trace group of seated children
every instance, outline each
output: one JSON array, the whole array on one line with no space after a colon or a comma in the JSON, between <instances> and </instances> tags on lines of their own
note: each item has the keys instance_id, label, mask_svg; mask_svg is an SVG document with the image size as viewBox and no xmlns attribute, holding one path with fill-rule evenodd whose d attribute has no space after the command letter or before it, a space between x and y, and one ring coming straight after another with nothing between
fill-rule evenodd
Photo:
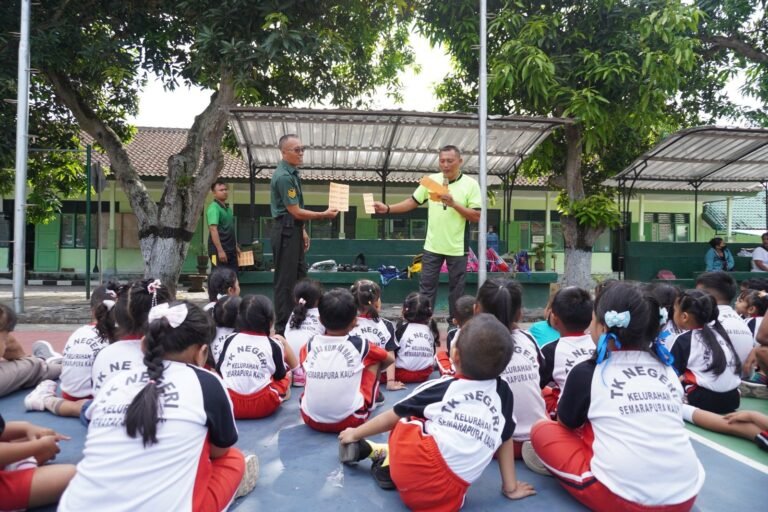
<instances>
[{"instance_id":1,"label":"group of seated children","mask_svg":"<svg viewBox=\"0 0 768 512\"><path fill-rule=\"evenodd\" d=\"M94 324L78 329L65 345L60 397L54 381L43 381L25 400L26 408L79 417L89 425L83 459L75 469L68 465L36 467L56 454L62 435L19 422L0 423L0 466L26 459L32 467L0 470L0 491L9 485L26 490L0 507L20 508L60 500L60 510L76 510L106 499L121 511L151 507L166 510L223 509L235 497L251 491L258 475L258 460L233 448L238 436L234 420L272 415L290 395L291 385L304 387L298 408L305 424L318 431L338 433L340 461L353 464L370 458L372 476L382 488L397 489L405 505L416 510L459 510L468 489L494 457L498 460L504 497L517 500L536 493L532 486L517 479L514 460L521 458L532 471L554 476L575 499L593 510L691 510L705 476L684 428L684 419L704 427L754 440L766 449L766 417L755 413L737 412L742 371L750 365L764 372L764 360L747 325L730 306L737 287L726 273L701 274L695 290L682 292L665 285L646 286L617 281L600 284L594 296L575 286L558 290L547 307L547 325L559 338L543 345L519 326L523 309L522 287L513 279L489 278L475 296L459 298L448 350L436 350L440 340L428 298L416 292L406 296L397 326L381 317L381 288L369 280L358 281L349 289L322 290L317 282L302 280L294 291L295 306L283 336L273 333L273 305L264 295L240 296L236 275L223 268L211 275L207 312L190 303L172 301L166 287L154 279L96 288L91 301ZM384 397L378 386L397 391L410 382L422 383L391 408L369 419ZM365 438L390 431L388 443L376 443ZM658 440L663 437L666 452L658 457ZM430 380L436 366L442 376ZM28 443L7 442L27 437Z\"/></svg>"}]
</instances>

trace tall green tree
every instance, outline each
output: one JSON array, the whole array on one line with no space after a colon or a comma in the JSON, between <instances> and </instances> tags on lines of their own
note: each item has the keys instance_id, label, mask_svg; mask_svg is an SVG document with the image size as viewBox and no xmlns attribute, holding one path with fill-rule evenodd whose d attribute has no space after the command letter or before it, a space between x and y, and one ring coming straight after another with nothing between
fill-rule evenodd
<instances>
[{"instance_id":1,"label":"tall green tree","mask_svg":"<svg viewBox=\"0 0 768 512\"><path fill-rule=\"evenodd\" d=\"M489 114L511 114L564 117L571 122L542 145L526 166L526 173L548 176L551 187L561 191L558 202L565 245L565 283L587 287L590 283L592 246L602 231L620 223L619 213L608 191L600 183L620 170L667 131L686 123L687 116L674 97L697 62L698 39L694 36L701 17L700 10L680 0L555 0L547 2L522 0L488 2ZM472 110L477 96L479 14L474 0L452 2L425 1L419 25L432 42L444 44L456 62L456 70L437 88L444 109Z\"/></svg>"},{"instance_id":2,"label":"tall green tree","mask_svg":"<svg viewBox=\"0 0 768 512\"><path fill-rule=\"evenodd\" d=\"M110 158L112 172L127 195L138 221L140 244L146 275L158 277L174 287L210 187L223 166L222 140L226 132L229 107L236 104L257 105L289 105L297 101L324 102L341 106L360 106L375 86L397 87L397 72L413 60L407 43L407 22L412 13L407 3L399 0L286 1L212 0L79 0L45 0L35 7L32 28L32 66L41 70L40 78L50 100L95 140ZM125 119L137 110L139 90L150 76L159 77L170 90L184 83L213 90L208 106L196 116L183 149L168 159L168 172L160 202L152 200L124 146L132 132Z\"/></svg>"}]
</instances>

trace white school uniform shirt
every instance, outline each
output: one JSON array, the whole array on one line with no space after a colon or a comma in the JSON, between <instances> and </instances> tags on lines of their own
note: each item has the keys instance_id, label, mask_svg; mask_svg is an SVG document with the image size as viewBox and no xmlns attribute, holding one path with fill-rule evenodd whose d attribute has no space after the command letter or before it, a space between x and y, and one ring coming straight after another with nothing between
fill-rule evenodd
<instances>
[{"instance_id":1,"label":"white school uniform shirt","mask_svg":"<svg viewBox=\"0 0 768 512\"><path fill-rule=\"evenodd\" d=\"M660 342L669 350L672 346L677 336L684 332L681 328L680 330L674 323L671 319L666 322L659 335Z\"/></svg>"},{"instance_id":2,"label":"white school uniform shirt","mask_svg":"<svg viewBox=\"0 0 768 512\"><path fill-rule=\"evenodd\" d=\"M395 329L393 323L381 317L377 321L367 317L358 316L356 326L348 333L352 336L358 336L390 352L396 351L397 347L397 341L395 335Z\"/></svg>"},{"instance_id":3,"label":"white school uniform shirt","mask_svg":"<svg viewBox=\"0 0 768 512\"><path fill-rule=\"evenodd\" d=\"M318 308L308 308L305 320L296 328L291 327L291 323L293 318L293 312L290 316L285 328L284 337L296 355L301 351L301 349L313 336L325 334L325 328L320 321Z\"/></svg>"},{"instance_id":4,"label":"white school uniform shirt","mask_svg":"<svg viewBox=\"0 0 768 512\"><path fill-rule=\"evenodd\" d=\"M89 426L82 460L78 463L76 475L69 484L59 503L59 512L75 512L98 509L114 512L132 512L142 510L173 511L191 511L198 466L208 440L214 445L223 448L234 445L238 437L230 400L220 379L211 372L182 363L166 361L161 384L166 391L159 398L163 405L157 427L157 443L144 448L140 434L135 438L128 437L124 423L126 409L148 381L147 372L122 372L112 379L89 408L92 420Z\"/></svg>"},{"instance_id":5,"label":"white school uniform shirt","mask_svg":"<svg viewBox=\"0 0 768 512\"><path fill-rule=\"evenodd\" d=\"M680 376L688 372L688 378L699 386L714 392L727 392L738 388L741 382L741 365L736 362L733 351L722 336L713 329L711 329L724 353L726 358L726 369L722 374L718 375L706 368L711 364L712 354L703 342L701 328L684 332L678 336L672 348L671 352L674 357L674 367Z\"/></svg>"},{"instance_id":6,"label":"white school uniform shirt","mask_svg":"<svg viewBox=\"0 0 768 512\"><path fill-rule=\"evenodd\" d=\"M93 391L94 398L104 385L114 374L124 371L133 371L144 368L144 354L142 348L142 340L139 338L125 338L108 345L101 350L94 360L92 371Z\"/></svg>"},{"instance_id":7,"label":"white school uniform shirt","mask_svg":"<svg viewBox=\"0 0 768 512\"><path fill-rule=\"evenodd\" d=\"M400 422L408 422L410 417L423 418L424 422L416 420L416 424L421 426L425 434L433 437L443 459L452 472L469 484L478 479L501 444L511 438L516 426L512 418L513 396L508 387L501 379L475 380L447 376L440 379L428 381L420 385L408 396L394 405L393 411L402 418Z\"/></svg>"},{"instance_id":8,"label":"white school uniform shirt","mask_svg":"<svg viewBox=\"0 0 768 512\"><path fill-rule=\"evenodd\" d=\"M727 333L742 363L746 361L755 343L754 338L752 334L741 317L735 311L730 305L718 305L719 313L718 319L721 324Z\"/></svg>"},{"instance_id":9,"label":"white school uniform shirt","mask_svg":"<svg viewBox=\"0 0 768 512\"><path fill-rule=\"evenodd\" d=\"M257 393L266 387L274 380L280 380L286 377L286 371L282 347L280 343L270 338L266 334L247 331L242 331L227 339L217 362L217 368L227 388L245 395Z\"/></svg>"},{"instance_id":10,"label":"white school uniform shirt","mask_svg":"<svg viewBox=\"0 0 768 512\"><path fill-rule=\"evenodd\" d=\"M92 368L97 355L109 342L100 336L94 325L84 325L71 334L66 343L63 353L62 368L60 379L62 391L73 397L83 398L93 395L93 380Z\"/></svg>"},{"instance_id":11,"label":"white school uniform shirt","mask_svg":"<svg viewBox=\"0 0 768 512\"><path fill-rule=\"evenodd\" d=\"M578 336L564 336L543 346L541 350L544 360L541 370L541 386L547 385L553 382L561 391L565 384L567 375L577 364L593 356L596 348L590 334L583 334Z\"/></svg>"},{"instance_id":12,"label":"white school uniform shirt","mask_svg":"<svg viewBox=\"0 0 768 512\"><path fill-rule=\"evenodd\" d=\"M753 339L755 341L754 345L758 345L756 337L759 330L761 324L765 316L757 316L748 319L745 322L748 328L752 333Z\"/></svg>"},{"instance_id":13,"label":"white school uniform shirt","mask_svg":"<svg viewBox=\"0 0 768 512\"><path fill-rule=\"evenodd\" d=\"M599 365L593 360L583 361L570 372L558 406L558 420L572 430L590 422L594 435L592 445L593 455L590 465L590 474L576 475L559 472L557 477L579 486L593 476L615 494L631 502L644 505L666 505L682 503L697 495L704 482L704 470L690 442L682 417L682 387L673 369L664 365L647 351L612 351L609 358Z\"/></svg>"},{"instance_id":14,"label":"white school uniform shirt","mask_svg":"<svg viewBox=\"0 0 768 512\"><path fill-rule=\"evenodd\" d=\"M317 335L312 338L301 352L300 358L306 373L306 383L300 403L301 410L316 422L330 424L339 422L356 413L363 419L367 417L368 411L365 405L365 398L361 389L362 378L365 367L384 360L388 353L383 349L356 336L337 336Z\"/></svg>"},{"instance_id":15,"label":"white school uniform shirt","mask_svg":"<svg viewBox=\"0 0 768 512\"><path fill-rule=\"evenodd\" d=\"M752 254L751 267L751 272L765 272L756 265L755 261L761 261L768 266L768 251L761 246L759 246L753 250Z\"/></svg>"},{"instance_id":16,"label":"white school uniform shirt","mask_svg":"<svg viewBox=\"0 0 768 512\"><path fill-rule=\"evenodd\" d=\"M513 355L507 366L500 376L508 385L514 396L514 422L516 426L512 437L516 441L525 441L530 439L530 430L537 421L548 418L546 408L541 392L541 382L540 367L542 358L538 347L534 340L527 334L517 328L511 333L514 343Z\"/></svg>"},{"instance_id":17,"label":"white school uniform shirt","mask_svg":"<svg viewBox=\"0 0 768 512\"><path fill-rule=\"evenodd\" d=\"M395 367L411 371L418 371L433 367L435 354L434 337L428 325L412 323L408 323L398 341L398 347L396 355Z\"/></svg>"},{"instance_id":18,"label":"white school uniform shirt","mask_svg":"<svg viewBox=\"0 0 768 512\"><path fill-rule=\"evenodd\" d=\"M216 329L215 336L210 346L212 358L215 363L219 360L225 341L228 337L234 333L234 328L228 327L221 327L217 326Z\"/></svg>"}]
</instances>

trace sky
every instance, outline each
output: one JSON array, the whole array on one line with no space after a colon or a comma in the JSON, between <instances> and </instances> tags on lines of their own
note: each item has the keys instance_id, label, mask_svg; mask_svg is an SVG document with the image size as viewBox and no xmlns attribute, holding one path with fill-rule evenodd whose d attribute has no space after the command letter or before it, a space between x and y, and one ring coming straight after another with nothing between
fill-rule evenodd
<instances>
[{"instance_id":1,"label":"sky","mask_svg":"<svg viewBox=\"0 0 768 512\"><path fill-rule=\"evenodd\" d=\"M394 109L425 111L435 111L439 103L433 95L434 86L440 82L449 71L450 59L441 48L432 48L425 38L413 34L411 42L414 51L416 64L419 69L418 73L412 68L401 73L403 103L398 103L381 92L375 95L370 108L379 110ZM150 82L147 87L140 95L139 115L131 120L136 126L190 128L195 116L207 106L211 92L200 89L178 88L174 92L165 91L160 82Z\"/></svg>"}]
</instances>

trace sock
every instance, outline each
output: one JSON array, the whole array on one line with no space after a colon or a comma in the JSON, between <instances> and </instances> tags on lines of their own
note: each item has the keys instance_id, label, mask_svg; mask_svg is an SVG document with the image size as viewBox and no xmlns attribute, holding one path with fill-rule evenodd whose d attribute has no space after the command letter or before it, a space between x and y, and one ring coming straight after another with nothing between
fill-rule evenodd
<instances>
[{"instance_id":1,"label":"sock","mask_svg":"<svg viewBox=\"0 0 768 512\"><path fill-rule=\"evenodd\" d=\"M60 415L59 412L61 407L65 400L62 398L57 397L52 395L44 398L43 400L43 404L46 410L56 415Z\"/></svg>"}]
</instances>

